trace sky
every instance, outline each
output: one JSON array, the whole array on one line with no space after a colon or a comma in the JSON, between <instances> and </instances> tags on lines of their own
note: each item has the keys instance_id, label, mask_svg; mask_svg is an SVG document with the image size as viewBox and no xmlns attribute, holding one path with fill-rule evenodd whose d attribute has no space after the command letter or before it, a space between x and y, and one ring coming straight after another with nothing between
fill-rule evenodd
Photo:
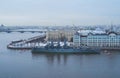
<instances>
[{"instance_id":1,"label":"sky","mask_svg":"<svg viewBox=\"0 0 120 78\"><path fill-rule=\"evenodd\" d=\"M120 24L120 0L0 0L0 24L9 25L7 26L22 25L50 25L71 25L93 25L110 24L111 22L114 24Z\"/></svg>"}]
</instances>

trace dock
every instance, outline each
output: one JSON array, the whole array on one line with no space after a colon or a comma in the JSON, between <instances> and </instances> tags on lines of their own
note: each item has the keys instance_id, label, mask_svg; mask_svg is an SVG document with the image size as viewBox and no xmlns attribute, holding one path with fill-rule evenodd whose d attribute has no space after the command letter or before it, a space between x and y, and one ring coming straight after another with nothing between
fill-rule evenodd
<instances>
[{"instance_id":1,"label":"dock","mask_svg":"<svg viewBox=\"0 0 120 78\"><path fill-rule=\"evenodd\" d=\"M7 46L8 49L21 49L19 50L26 49L32 49L34 47L39 46L43 46L46 38L46 35L41 35L37 36L23 40L13 41L9 44Z\"/></svg>"}]
</instances>

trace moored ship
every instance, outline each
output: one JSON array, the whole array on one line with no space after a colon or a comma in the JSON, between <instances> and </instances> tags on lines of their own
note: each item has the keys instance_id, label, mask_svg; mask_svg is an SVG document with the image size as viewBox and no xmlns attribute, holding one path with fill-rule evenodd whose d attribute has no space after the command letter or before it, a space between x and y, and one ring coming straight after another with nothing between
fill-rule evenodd
<instances>
[{"instance_id":1,"label":"moored ship","mask_svg":"<svg viewBox=\"0 0 120 78\"><path fill-rule=\"evenodd\" d=\"M58 41L58 45L56 46L55 47L52 41L49 45L48 43L45 47L35 47L32 49L32 53L66 53L79 54L98 54L101 52L97 49L93 49L84 47L74 48L76 47L71 47L66 44L66 43L65 41L63 46L62 47Z\"/></svg>"}]
</instances>

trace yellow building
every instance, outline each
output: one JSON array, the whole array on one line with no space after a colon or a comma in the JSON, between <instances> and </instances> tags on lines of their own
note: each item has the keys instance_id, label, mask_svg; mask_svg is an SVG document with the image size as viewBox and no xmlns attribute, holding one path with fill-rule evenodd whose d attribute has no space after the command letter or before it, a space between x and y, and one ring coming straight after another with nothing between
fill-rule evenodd
<instances>
[{"instance_id":1,"label":"yellow building","mask_svg":"<svg viewBox=\"0 0 120 78\"><path fill-rule=\"evenodd\" d=\"M68 41L72 41L73 36L75 32L74 30L56 30L52 31L48 31L47 34L47 40L61 41L64 41L66 38Z\"/></svg>"}]
</instances>

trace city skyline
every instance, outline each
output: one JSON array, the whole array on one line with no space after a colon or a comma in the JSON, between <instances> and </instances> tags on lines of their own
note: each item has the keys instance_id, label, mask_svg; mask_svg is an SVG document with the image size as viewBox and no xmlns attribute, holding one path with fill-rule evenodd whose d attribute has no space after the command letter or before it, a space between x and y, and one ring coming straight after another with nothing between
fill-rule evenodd
<instances>
[{"instance_id":1,"label":"city skyline","mask_svg":"<svg viewBox=\"0 0 120 78\"><path fill-rule=\"evenodd\" d=\"M15 25L57 25L74 25L72 24L79 25L94 25L101 24L111 24L111 22L114 24L120 24L119 22L120 18L120 13L119 9L120 5L119 6L120 1L118 0L98 0L62 0L58 1L54 0L38 0L40 1L34 0L36 1L30 0L9 0L11 1L5 0L0 0L1 1L0 10L1 11L0 16L0 23L3 24L10 26Z\"/></svg>"}]
</instances>

